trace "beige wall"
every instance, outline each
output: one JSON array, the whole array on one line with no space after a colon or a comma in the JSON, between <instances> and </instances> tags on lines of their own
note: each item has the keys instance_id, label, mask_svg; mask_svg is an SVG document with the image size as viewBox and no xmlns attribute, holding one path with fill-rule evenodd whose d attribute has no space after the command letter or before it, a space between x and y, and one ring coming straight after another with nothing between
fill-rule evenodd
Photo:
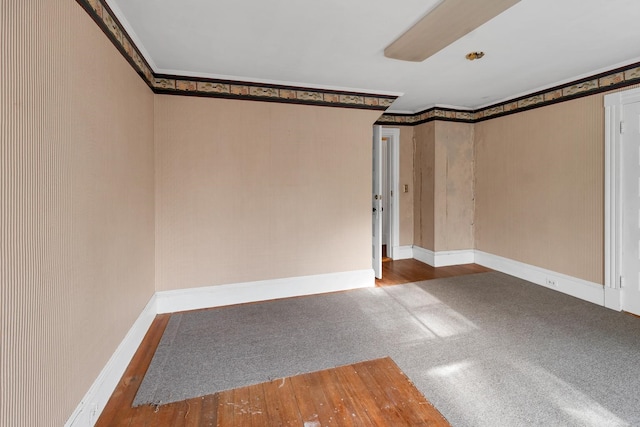
<instances>
[{"instance_id":1,"label":"beige wall","mask_svg":"<svg viewBox=\"0 0 640 427\"><path fill-rule=\"evenodd\" d=\"M157 291L356 270L371 268L371 217L370 210L372 125L381 113L373 111L189 97L156 96L155 109L157 192Z\"/></svg>"},{"instance_id":2,"label":"beige wall","mask_svg":"<svg viewBox=\"0 0 640 427\"><path fill-rule=\"evenodd\" d=\"M2 24L0 86L0 358L0 425L56 426L63 425L156 289L161 290L370 268L371 125L380 113L346 109L165 96L155 96L76 2L25 0L0 9ZM401 200L401 245L414 244L432 250L466 249L474 232L469 233L469 183L475 169L475 242L478 249L602 284L603 142L602 94L470 125L435 122L401 129L401 183L413 184ZM469 159L469 141L475 140L475 157Z\"/></svg>"},{"instance_id":3,"label":"beige wall","mask_svg":"<svg viewBox=\"0 0 640 427\"><path fill-rule=\"evenodd\" d=\"M434 251L474 249L474 233L473 229L474 215L474 124L440 121L436 121L435 126L435 173L434 194L435 204L434 227Z\"/></svg>"},{"instance_id":4,"label":"beige wall","mask_svg":"<svg viewBox=\"0 0 640 427\"><path fill-rule=\"evenodd\" d=\"M73 158L71 182L73 195L72 240L74 271L74 290L71 296L74 311L72 324L74 359L73 368L76 403L93 382L154 293L154 213L153 104L153 93L90 19L85 12L76 6L71 51L72 85L71 89Z\"/></svg>"},{"instance_id":5,"label":"beige wall","mask_svg":"<svg viewBox=\"0 0 640 427\"><path fill-rule=\"evenodd\" d=\"M25 0L0 9L4 37L0 38L2 57L0 77L0 276L1 361L0 426L63 426L154 292L153 247L153 94L77 3L64 0L41 1Z\"/></svg>"},{"instance_id":6,"label":"beige wall","mask_svg":"<svg viewBox=\"0 0 640 427\"><path fill-rule=\"evenodd\" d=\"M434 250L435 191L435 128L436 122L429 122L414 127L414 134L415 147L414 160L414 245L418 246L425 249Z\"/></svg>"},{"instance_id":7,"label":"beige wall","mask_svg":"<svg viewBox=\"0 0 640 427\"><path fill-rule=\"evenodd\" d=\"M435 190L435 122L430 122L415 126L414 131L414 225L414 245L425 249L434 250Z\"/></svg>"},{"instance_id":8,"label":"beige wall","mask_svg":"<svg viewBox=\"0 0 640 427\"><path fill-rule=\"evenodd\" d=\"M400 140L399 179L400 190L399 198L400 202L399 209L399 246L410 246L413 244L414 230L414 163L414 128L409 126L399 126L400 134ZM403 192L403 185L408 185L408 192Z\"/></svg>"},{"instance_id":9,"label":"beige wall","mask_svg":"<svg viewBox=\"0 0 640 427\"><path fill-rule=\"evenodd\" d=\"M414 244L429 250L440 251L473 248L602 284L603 266L603 95L596 95L478 123L474 125L440 121L415 126L415 161Z\"/></svg>"},{"instance_id":10,"label":"beige wall","mask_svg":"<svg viewBox=\"0 0 640 427\"><path fill-rule=\"evenodd\" d=\"M433 251L441 251L470 249L474 247L473 223L474 217L474 184L473 180L474 132L472 124L438 121L421 124L415 127L414 192L414 244L419 247Z\"/></svg>"},{"instance_id":11,"label":"beige wall","mask_svg":"<svg viewBox=\"0 0 640 427\"><path fill-rule=\"evenodd\" d=\"M603 95L595 95L476 124L476 247L480 250L594 282L603 284L603 206L604 122Z\"/></svg>"}]
</instances>

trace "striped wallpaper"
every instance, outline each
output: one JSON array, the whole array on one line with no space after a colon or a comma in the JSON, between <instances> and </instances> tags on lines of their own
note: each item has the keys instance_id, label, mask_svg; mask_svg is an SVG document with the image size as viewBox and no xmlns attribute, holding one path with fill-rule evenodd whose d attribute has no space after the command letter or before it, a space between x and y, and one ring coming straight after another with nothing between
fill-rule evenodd
<instances>
[{"instance_id":1,"label":"striped wallpaper","mask_svg":"<svg viewBox=\"0 0 640 427\"><path fill-rule=\"evenodd\" d=\"M155 291L154 254L154 93L78 3L68 0L10 0L0 2L0 426L63 426ZM602 278L601 252L602 238L602 94L476 123L476 248L597 282ZM534 185L531 176L542 180L544 192ZM551 221L546 214L550 206L558 215ZM576 178L579 191L573 191Z\"/></svg>"},{"instance_id":2,"label":"striped wallpaper","mask_svg":"<svg viewBox=\"0 0 640 427\"><path fill-rule=\"evenodd\" d=\"M475 196L476 216L475 229L476 249L599 284L603 284L604 188L604 166L603 151L604 119L602 95L596 95L476 124L476 192Z\"/></svg>"},{"instance_id":3,"label":"striped wallpaper","mask_svg":"<svg viewBox=\"0 0 640 427\"><path fill-rule=\"evenodd\" d=\"M0 426L63 426L153 293L153 94L77 4L68 0L24 0L0 2L0 420Z\"/></svg>"},{"instance_id":4,"label":"striped wallpaper","mask_svg":"<svg viewBox=\"0 0 640 427\"><path fill-rule=\"evenodd\" d=\"M70 19L68 8L60 7L60 1L29 1L2 1L0 8L0 77L0 211L1 349L0 376L2 383L0 394L0 426L60 425L67 415L71 402L68 392L73 379L68 376L71 367L69 330L70 312L67 303L71 292L70 217L66 214L71 206L70 169L70 105L68 77L69 73Z\"/></svg>"},{"instance_id":5,"label":"striped wallpaper","mask_svg":"<svg viewBox=\"0 0 640 427\"><path fill-rule=\"evenodd\" d=\"M604 93L591 96L486 121L475 124L476 163L475 192L475 235L476 249L600 284L604 282Z\"/></svg>"}]
</instances>

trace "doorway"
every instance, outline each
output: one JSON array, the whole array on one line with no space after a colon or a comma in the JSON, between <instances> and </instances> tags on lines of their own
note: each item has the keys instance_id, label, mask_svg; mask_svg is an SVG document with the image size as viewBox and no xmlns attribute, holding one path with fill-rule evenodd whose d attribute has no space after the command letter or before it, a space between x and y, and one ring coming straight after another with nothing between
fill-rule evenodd
<instances>
[{"instance_id":1,"label":"doorway","mask_svg":"<svg viewBox=\"0 0 640 427\"><path fill-rule=\"evenodd\" d=\"M400 132L399 128L379 128L380 149L376 151L374 143L373 155L374 159L373 178L374 190L378 184L379 191L373 190L374 204L379 203L379 217L381 230L378 237L376 231L376 217L374 213L374 230L373 237L374 255L373 259L375 272L379 270L381 261L376 258L376 246L379 245L381 254L383 245L385 246L385 257L394 258L394 250L398 252L399 242L399 154ZM378 133L374 130L374 138ZM376 199L378 193L381 197Z\"/></svg>"},{"instance_id":2,"label":"doorway","mask_svg":"<svg viewBox=\"0 0 640 427\"><path fill-rule=\"evenodd\" d=\"M399 255L399 231L400 209L399 173L400 163L400 128L386 128L382 127L382 136L386 141L386 166L382 169L386 171L386 176L383 182L385 186L385 191L383 199L385 201L383 219L386 218L386 233L387 257L394 259Z\"/></svg>"}]
</instances>

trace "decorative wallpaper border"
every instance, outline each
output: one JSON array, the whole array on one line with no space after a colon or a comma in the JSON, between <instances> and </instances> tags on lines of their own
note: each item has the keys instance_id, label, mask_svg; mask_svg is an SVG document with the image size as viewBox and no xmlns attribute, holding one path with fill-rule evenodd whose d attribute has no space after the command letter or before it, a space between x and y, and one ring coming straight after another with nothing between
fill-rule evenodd
<instances>
[{"instance_id":1,"label":"decorative wallpaper border","mask_svg":"<svg viewBox=\"0 0 640 427\"><path fill-rule=\"evenodd\" d=\"M93 19L138 73L155 93L225 98L302 104L377 110L386 110L395 100L397 96L331 90L313 89L301 87L223 80L186 77L182 76L156 75L113 12L106 3L101 0L76 0Z\"/></svg>"},{"instance_id":2,"label":"decorative wallpaper border","mask_svg":"<svg viewBox=\"0 0 640 427\"><path fill-rule=\"evenodd\" d=\"M75 0L92 18L148 85L153 89L151 82L153 81L153 72L150 66L145 59L122 25L108 5L100 0Z\"/></svg>"},{"instance_id":3,"label":"decorative wallpaper border","mask_svg":"<svg viewBox=\"0 0 640 427\"><path fill-rule=\"evenodd\" d=\"M399 114L389 113L383 114L376 124L387 125L406 125L413 126L435 120L453 121L470 123L474 123L528 110L620 88L640 83L640 62L639 62L548 89L537 92L475 110L463 110L435 107L412 114Z\"/></svg>"},{"instance_id":4,"label":"decorative wallpaper border","mask_svg":"<svg viewBox=\"0 0 640 427\"><path fill-rule=\"evenodd\" d=\"M396 100L397 96L391 96L329 90L277 85L210 79L188 78L176 76L155 75L153 82L153 88L156 93L198 96L207 96L289 103L334 106L350 108L372 109L385 110Z\"/></svg>"},{"instance_id":5,"label":"decorative wallpaper border","mask_svg":"<svg viewBox=\"0 0 640 427\"><path fill-rule=\"evenodd\" d=\"M385 110L396 100L396 96L337 91L267 84L155 74L139 50L113 12L103 0L75 0L94 20L121 53L149 86L154 93L238 99L365 109ZM433 120L454 121L472 123L487 120L552 104L640 83L640 62L551 88L475 110L465 110L435 107L412 114L385 113L375 124L390 125L406 125L413 126Z\"/></svg>"}]
</instances>

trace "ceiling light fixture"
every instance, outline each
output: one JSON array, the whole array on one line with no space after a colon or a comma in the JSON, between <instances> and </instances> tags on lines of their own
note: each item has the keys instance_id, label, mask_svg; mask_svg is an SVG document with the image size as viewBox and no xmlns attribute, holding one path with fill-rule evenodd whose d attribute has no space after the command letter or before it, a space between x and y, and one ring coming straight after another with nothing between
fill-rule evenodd
<instances>
[{"instance_id":1,"label":"ceiling light fixture","mask_svg":"<svg viewBox=\"0 0 640 427\"><path fill-rule=\"evenodd\" d=\"M384 50L384 55L389 58L417 62L423 61L519 2L521 0L443 0L430 12Z\"/></svg>"},{"instance_id":2,"label":"ceiling light fixture","mask_svg":"<svg viewBox=\"0 0 640 427\"><path fill-rule=\"evenodd\" d=\"M466 59L472 61L477 59L481 59L485 54L485 53L481 51L476 51L478 52L472 52L468 53L465 57Z\"/></svg>"}]
</instances>

